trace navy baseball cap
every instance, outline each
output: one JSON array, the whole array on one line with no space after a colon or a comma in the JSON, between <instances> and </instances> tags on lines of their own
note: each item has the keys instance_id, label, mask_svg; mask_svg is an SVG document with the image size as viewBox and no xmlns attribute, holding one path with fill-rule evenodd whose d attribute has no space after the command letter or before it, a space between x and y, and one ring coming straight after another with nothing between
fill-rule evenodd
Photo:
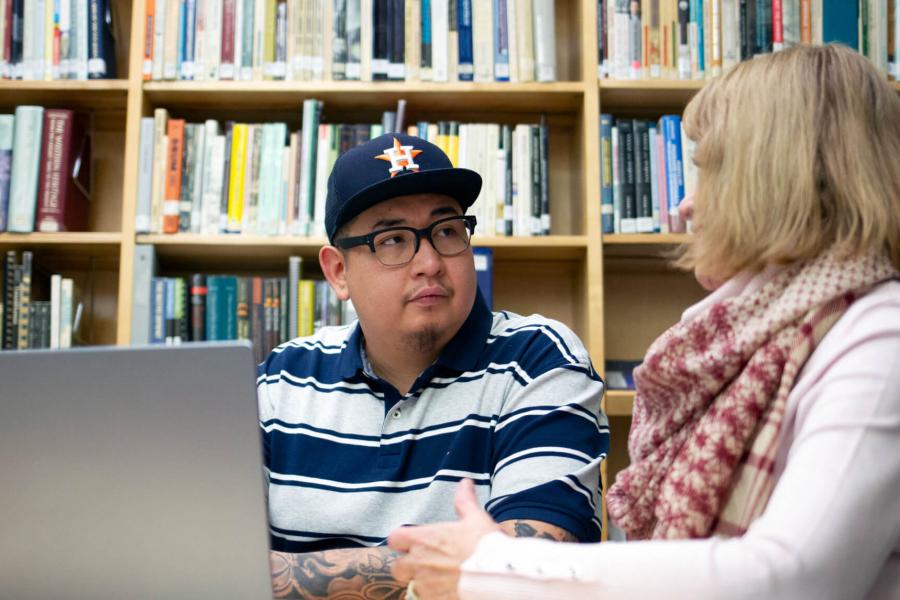
<instances>
[{"instance_id":1,"label":"navy baseball cap","mask_svg":"<svg viewBox=\"0 0 900 600\"><path fill-rule=\"evenodd\" d=\"M355 217L375 204L400 196L425 193L445 194L457 200L464 212L476 199L483 183L479 174L472 170L454 167L444 152L435 145L418 137L397 133L382 135L345 152L336 161L328 180L325 216L325 228L329 241L333 242L338 229Z\"/></svg>"}]
</instances>

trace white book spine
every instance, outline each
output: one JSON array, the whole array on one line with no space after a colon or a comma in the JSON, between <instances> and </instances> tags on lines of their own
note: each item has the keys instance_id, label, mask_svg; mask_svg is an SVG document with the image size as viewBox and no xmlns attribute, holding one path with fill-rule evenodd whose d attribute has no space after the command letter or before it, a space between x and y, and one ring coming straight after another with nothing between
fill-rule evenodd
<instances>
[{"instance_id":1,"label":"white book spine","mask_svg":"<svg viewBox=\"0 0 900 600\"><path fill-rule=\"evenodd\" d=\"M206 41L205 37L207 13L209 9L208 0L196 0L195 32L194 33L194 81L202 81L206 79L205 56Z\"/></svg>"},{"instance_id":2,"label":"white book spine","mask_svg":"<svg viewBox=\"0 0 900 600\"><path fill-rule=\"evenodd\" d=\"M614 32L614 47L612 50L614 55L613 72L615 78L620 79L628 79L630 76L630 70L629 55L630 51L629 38L629 14L627 8L627 2L624 2L625 10L622 10L623 0L614 0L618 6L615 15L615 19L613 24Z\"/></svg>"},{"instance_id":3,"label":"white book spine","mask_svg":"<svg viewBox=\"0 0 900 600\"><path fill-rule=\"evenodd\" d=\"M192 179L190 229L191 233L200 233L201 228L203 189L203 175L205 171L206 145L206 137L207 127L204 125L195 128L194 138L193 142L195 147L194 156L195 162L193 166L195 175Z\"/></svg>"},{"instance_id":4,"label":"white book spine","mask_svg":"<svg viewBox=\"0 0 900 600\"><path fill-rule=\"evenodd\" d=\"M472 32L473 46L474 80L478 82L494 82L494 67L493 63L494 53L494 30L493 25L492 2L485 0L472 0Z\"/></svg>"},{"instance_id":5,"label":"white book spine","mask_svg":"<svg viewBox=\"0 0 900 600\"><path fill-rule=\"evenodd\" d=\"M18 106L15 111L15 121L10 190L8 210L8 232L33 232L36 208L44 109L36 106Z\"/></svg>"},{"instance_id":6,"label":"white book spine","mask_svg":"<svg viewBox=\"0 0 900 600\"><path fill-rule=\"evenodd\" d=\"M524 82L535 81L534 47L532 0L514 0L515 4L517 45L519 57L519 81Z\"/></svg>"},{"instance_id":7,"label":"white book spine","mask_svg":"<svg viewBox=\"0 0 900 600\"><path fill-rule=\"evenodd\" d=\"M252 79L259 80L263 78L265 63L264 57L265 47L266 11L265 6L266 2L262 1L257 1L255 7L253 25L253 46Z\"/></svg>"},{"instance_id":8,"label":"white book spine","mask_svg":"<svg viewBox=\"0 0 900 600\"><path fill-rule=\"evenodd\" d=\"M234 5L234 24L233 41L234 79L240 79L240 71L241 59L243 48L243 26L245 17L244 12L245 7L243 0L235 0Z\"/></svg>"},{"instance_id":9,"label":"white book spine","mask_svg":"<svg viewBox=\"0 0 900 600\"><path fill-rule=\"evenodd\" d=\"M168 118L168 113L166 109L159 108L154 111L154 134L153 173L150 214L151 216L150 233L159 233L162 229L162 213L164 201L165 185L165 160L167 145L166 135Z\"/></svg>"},{"instance_id":10,"label":"white book spine","mask_svg":"<svg viewBox=\"0 0 900 600\"><path fill-rule=\"evenodd\" d=\"M281 146L280 159L281 158L278 197L278 213L280 217L278 220L278 234L283 235L287 234L286 219L288 207L288 200L290 169L290 147L284 146L283 139L279 141Z\"/></svg>"},{"instance_id":11,"label":"white book spine","mask_svg":"<svg viewBox=\"0 0 900 600\"><path fill-rule=\"evenodd\" d=\"M448 39L449 33L448 10L448 0L432 0L431 5L432 19L431 17L432 31L432 80L436 82L446 82L449 78L449 68Z\"/></svg>"},{"instance_id":12,"label":"white book spine","mask_svg":"<svg viewBox=\"0 0 900 600\"><path fill-rule=\"evenodd\" d=\"M507 24L507 36L509 48L509 78L510 82L514 83L519 81L519 48L518 43L517 0L507 0L507 10L506 14Z\"/></svg>"},{"instance_id":13,"label":"white book spine","mask_svg":"<svg viewBox=\"0 0 900 600\"><path fill-rule=\"evenodd\" d=\"M61 282L59 336L60 349L70 348L72 344L73 326L74 288L73 280L69 278L63 278Z\"/></svg>"},{"instance_id":14,"label":"white book spine","mask_svg":"<svg viewBox=\"0 0 900 600\"><path fill-rule=\"evenodd\" d=\"M892 25L894 33L893 37L894 45L894 62L893 75L895 80L900 81L900 0L891 0L894 4L894 21Z\"/></svg>"},{"instance_id":15,"label":"white book spine","mask_svg":"<svg viewBox=\"0 0 900 600\"><path fill-rule=\"evenodd\" d=\"M556 80L555 26L555 14L553 0L534 0L533 9L535 49L535 61L536 79L540 82L552 82Z\"/></svg>"},{"instance_id":16,"label":"white book spine","mask_svg":"<svg viewBox=\"0 0 900 600\"><path fill-rule=\"evenodd\" d=\"M75 21L74 28L77 32L75 46L75 57L73 67L76 79L81 80L86 80L88 76L89 40L89 17L88 0L75 0L75 8L74 15Z\"/></svg>"},{"instance_id":17,"label":"white book spine","mask_svg":"<svg viewBox=\"0 0 900 600\"><path fill-rule=\"evenodd\" d=\"M176 0L156 0L154 10L153 50L152 55L151 79L155 81L163 79L164 47L167 7L167 2ZM87 0L83 0L86 6Z\"/></svg>"},{"instance_id":18,"label":"white book spine","mask_svg":"<svg viewBox=\"0 0 900 600\"><path fill-rule=\"evenodd\" d=\"M877 39L877 54L875 58L875 65L885 78L889 75L888 57L888 27L889 29L887 3L892 0L876 0L876 19L876 26L875 30Z\"/></svg>"},{"instance_id":19,"label":"white book spine","mask_svg":"<svg viewBox=\"0 0 900 600\"><path fill-rule=\"evenodd\" d=\"M504 190L503 184L505 177L504 173L498 169L499 161L498 157L500 136L500 124L493 123L487 125L487 142L484 147L486 167L490 182L489 188L490 194L486 199L486 226L483 231L495 232L498 228L498 223L502 222L502 218L498 218L498 206L502 206Z\"/></svg>"},{"instance_id":20,"label":"white book spine","mask_svg":"<svg viewBox=\"0 0 900 600\"><path fill-rule=\"evenodd\" d=\"M726 71L740 62L739 8L738 4L738 0L721 0L721 26L723 70Z\"/></svg>"},{"instance_id":21,"label":"white book spine","mask_svg":"<svg viewBox=\"0 0 900 600\"><path fill-rule=\"evenodd\" d=\"M167 4L166 27L164 31L163 54L163 79L168 80L174 80L179 76L177 71L179 18L180 12L180 0L168 0Z\"/></svg>"},{"instance_id":22,"label":"white book spine","mask_svg":"<svg viewBox=\"0 0 900 600\"><path fill-rule=\"evenodd\" d=\"M205 79L210 80L218 80L221 46L222 16L222 0L208 0L208 6L209 10L206 15L204 36L205 40L205 47L203 52L205 64Z\"/></svg>"},{"instance_id":23,"label":"white book spine","mask_svg":"<svg viewBox=\"0 0 900 600\"><path fill-rule=\"evenodd\" d=\"M58 274L52 274L50 282L50 349L58 349L60 346L60 317L61 295L61 283L62 277Z\"/></svg>"},{"instance_id":24,"label":"white book spine","mask_svg":"<svg viewBox=\"0 0 900 600\"><path fill-rule=\"evenodd\" d=\"M657 164L658 164L657 145L657 129L651 122L648 127L649 139L650 180L651 188L652 223L649 231L660 231L660 201L659 184Z\"/></svg>"},{"instance_id":25,"label":"white book spine","mask_svg":"<svg viewBox=\"0 0 900 600\"><path fill-rule=\"evenodd\" d=\"M315 204L313 215L313 235L325 236L324 220L327 195L327 183L330 167L330 134L331 126L327 125L319 125L318 148L316 163Z\"/></svg>"},{"instance_id":26,"label":"white book spine","mask_svg":"<svg viewBox=\"0 0 900 600\"><path fill-rule=\"evenodd\" d=\"M152 194L154 156L154 137L155 125L153 117L142 117L140 126L139 161L137 198L135 220L135 229L137 233L150 233L151 229L150 210Z\"/></svg>"},{"instance_id":27,"label":"white book spine","mask_svg":"<svg viewBox=\"0 0 900 600\"><path fill-rule=\"evenodd\" d=\"M204 186L201 233L209 235L219 233L221 217L220 212L221 207L222 183L224 172L225 150L226 140L225 136L216 133L212 138L205 164L204 177L205 177Z\"/></svg>"},{"instance_id":28,"label":"white book spine","mask_svg":"<svg viewBox=\"0 0 900 600\"><path fill-rule=\"evenodd\" d=\"M360 71L358 79L362 81L372 81L372 63L374 32L373 13L373 0L361 0L360 5L360 62L359 69ZM355 68L348 62L347 66L348 70L347 75L347 79L356 79L355 74Z\"/></svg>"},{"instance_id":29,"label":"white book spine","mask_svg":"<svg viewBox=\"0 0 900 600\"><path fill-rule=\"evenodd\" d=\"M73 0L59 0L59 30L60 34L59 47L59 77L63 79L68 79L71 74L71 63L72 21L72 8Z\"/></svg>"}]
</instances>

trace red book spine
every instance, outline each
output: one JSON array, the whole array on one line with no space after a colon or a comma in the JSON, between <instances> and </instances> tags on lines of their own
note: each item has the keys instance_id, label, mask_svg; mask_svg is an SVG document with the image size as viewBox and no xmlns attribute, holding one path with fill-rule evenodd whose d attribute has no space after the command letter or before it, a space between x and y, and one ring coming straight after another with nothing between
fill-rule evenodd
<instances>
[{"instance_id":1,"label":"red book spine","mask_svg":"<svg viewBox=\"0 0 900 600\"><path fill-rule=\"evenodd\" d=\"M181 119L170 119L167 127L168 151L166 169L165 198L163 206L163 233L177 233L179 229L179 213L182 188L181 184L182 176L182 159L185 121Z\"/></svg>"},{"instance_id":2,"label":"red book spine","mask_svg":"<svg viewBox=\"0 0 900 600\"><path fill-rule=\"evenodd\" d=\"M142 64L142 80L151 80L152 70L153 51L155 14L155 0L146 0L145 29L144 60Z\"/></svg>"},{"instance_id":3,"label":"red book spine","mask_svg":"<svg viewBox=\"0 0 900 600\"><path fill-rule=\"evenodd\" d=\"M70 110L50 109L45 111L42 139L41 161L36 219L37 230L42 232L81 231L87 228L89 192L90 184L88 174L90 169L89 141L83 119Z\"/></svg>"},{"instance_id":4,"label":"red book spine","mask_svg":"<svg viewBox=\"0 0 900 600\"><path fill-rule=\"evenodd\" d=\"M3 56L7 64L7 72L3 73L3 77L11 78L12 62L11 58L12 46L13 12L13 0L3 0L3 10L5 14L4 19L4 28L2 32Z\"/></svg>"},{"instance_id":5,"label":"red book spine","mask_svg":"<svg viewBox=\"0 0 900 600\"><path fill-rule=\"evenodd\" d=\"M783 11L782 0L772 0L772 33L773 49L776 51L784 49L783 24Z\"/></svg>"},{"instance_id":6,"label":"red book spine","mask_svg":"<svg viewBox=\"0 0 900 600\"><path fill-rule=\"evenodd\" d=\"M219 79L234 79L234 59L235 13L235 0L223 0L221 52L221 61Z\"/></svg>"}]
</instances>

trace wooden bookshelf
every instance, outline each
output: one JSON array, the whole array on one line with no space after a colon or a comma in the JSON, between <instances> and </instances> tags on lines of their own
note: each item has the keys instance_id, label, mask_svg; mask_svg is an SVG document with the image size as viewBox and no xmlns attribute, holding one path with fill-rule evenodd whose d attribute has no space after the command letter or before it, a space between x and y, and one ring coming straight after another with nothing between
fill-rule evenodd
<instances>
[{"instance_id":1,"label":"wooden bookshelf","mask_svg":"<svg viewBox=\"0 0 900 600\"><path fill-rule=\"evenodd\" d=\"M632 413L634 398L634 391L626 390L611 390L606 392L605 401L605 406L606 414L611 417L630 417Z\"/></svg>"}]
</instances>

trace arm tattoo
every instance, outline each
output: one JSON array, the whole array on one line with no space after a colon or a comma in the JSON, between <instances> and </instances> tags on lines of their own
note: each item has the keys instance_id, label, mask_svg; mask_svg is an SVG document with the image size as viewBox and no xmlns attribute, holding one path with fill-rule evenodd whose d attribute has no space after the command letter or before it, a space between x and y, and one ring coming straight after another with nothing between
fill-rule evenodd
<instances>
[{"instance_id":1,"label":"arm tattoo","mask_svg":"<svg viewBox=\"0 0 900 600\"><path fill-rule=\"evenodd\" d=\"M345 549L301 554L270 552L273 591L275 598L296 598L307 600L336 597L342 600L403 600L407 586L394 580L391 571L392 562L400 555L386 547L373 548Z\"/></svg>"},{"instance_id":2,"label":"arm tattoo","mask_svg":"<svg viewBox=\"0 0 900 600\"><path fill-rule=\"evenodd\" d=\"M574 535L563 529L558 527L533 521L517 520L512 521L514 537L531 537L563 542L577 542L578 540Z\"/></svg>"}]
</instances>

